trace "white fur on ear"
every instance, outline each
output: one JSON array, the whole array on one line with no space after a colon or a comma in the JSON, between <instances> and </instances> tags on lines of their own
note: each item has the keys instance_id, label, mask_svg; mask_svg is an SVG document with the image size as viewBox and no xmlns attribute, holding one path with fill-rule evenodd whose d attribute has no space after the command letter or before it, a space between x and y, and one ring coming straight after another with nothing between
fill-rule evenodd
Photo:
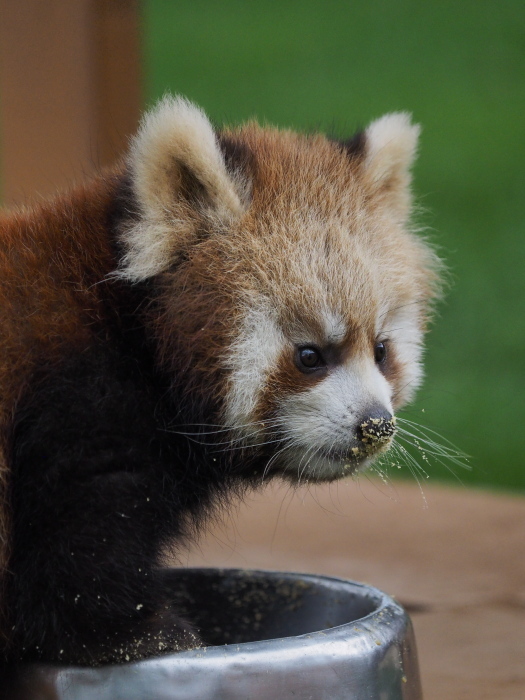
<instances>
[{"instance_id":1,"label":"white fur on ear","mask_svg":"<svg viewBox=\"0 0 525 700\"><path fill-rule=\"evenodd\" d=\"M166 96L153 110L144 117L138 133L132 143L129 158L129 165L133 189L140 211L140 218L121 233L126 252L116 275L137 281L152 276L166 269L171 263L179 245L193 234L195 224L188 210L197 206L195 202L190 203L184 189L185 179L196 185L203 201L199 203L200 212L226 224L242 214L245 209L241 198L244 193L242 183L236 182L228 172L213 128L207 117L198 107L181 97Z\"/></svg>"},{"instance_id":2,"label":"white fur on ear","mask_svg":"<svg viewBox=\"0 0 525 700\"><path fill-rule=\"evenodd\" d=\"M394 209L402 220L406 220L410 207L410 170L416 155L420 126L411 124L411 119L409 113L393 113L386 115L370 124L366 131L366 149L364 163L367 185L373 193L381 197L385 204Z\"/></svg>"}]
</instances>

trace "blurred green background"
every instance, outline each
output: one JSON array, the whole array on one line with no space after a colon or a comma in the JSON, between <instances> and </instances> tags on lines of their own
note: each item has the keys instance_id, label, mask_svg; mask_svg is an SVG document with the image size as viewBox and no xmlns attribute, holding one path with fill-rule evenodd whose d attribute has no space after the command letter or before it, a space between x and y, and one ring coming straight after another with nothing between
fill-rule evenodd
<instances>
[{"instance_id":1,"label":"blurred green background","mask_svg":"<svg viewBox=\"0 0 525 700\"><path fill-rule=\"evenodd\" d=\"M525 360L515 355L525 338L525 206L525 7L522 0L384 1L289 0L250 2L243 0L146 0L144 7L147 96L150 105L166 91L181 93L200 104L217 123L234 122L255 116L274 124L310 130L317 129L348 135L389 110L409 110L423 127L420 155L415 171L415 191L425 213L421 216L451 273L452 284L428 339L427 378L416 403L402 415L436 430L471 456L471 472L454 467L455 476L437 462L426 468L432 477L525 490Z\"/></svg>"}]
</instances>

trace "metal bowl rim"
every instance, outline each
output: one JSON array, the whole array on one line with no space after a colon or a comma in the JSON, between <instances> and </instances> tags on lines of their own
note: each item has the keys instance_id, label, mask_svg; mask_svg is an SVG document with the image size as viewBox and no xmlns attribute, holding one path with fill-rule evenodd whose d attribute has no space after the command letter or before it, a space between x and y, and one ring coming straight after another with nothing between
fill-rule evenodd
<instances>
[{"instance_id":1,"label":"metal bowl rim","mask_svg":"<svg viewBox=\"0 0 525 700\"><path fill-rule=\"evenodd\" d=\"M228 649L248 655L252 652L260 652L262 648L274 647L285 642L287 649L304 647L306 640L309 647L318 638L327 643L332 641L331 637L341 637L346 628L352 628L351 635L354 639L357 635L355 629L356 624L366 627L376 624L384 625L382 618L388 610L394 618L405 619L407 615L403 607L387 594L371 585L337 577L318 574L260 569L246 569L235 567L171 567L166 569L167 573L179 570L190 573L205 573L212 572L237 576L241 578L247 575L259 576L263 578L296 580L334 584L353 589L356 593L365 591L378 607L363 617L328 628L297 635L245 642L207 646L137 661L125 665L140 667L144 664L148 665L170 660L189 658L206 653L206 656L225 653Z\"/></svg>"}]
</instances>

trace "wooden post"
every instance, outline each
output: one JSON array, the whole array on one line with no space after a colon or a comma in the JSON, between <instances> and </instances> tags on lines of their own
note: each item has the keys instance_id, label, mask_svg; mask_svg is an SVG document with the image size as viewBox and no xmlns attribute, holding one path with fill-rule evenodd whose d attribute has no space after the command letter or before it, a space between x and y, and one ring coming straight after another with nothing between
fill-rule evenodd
<instances>
[{"instance_id":1,"label":"wooden post","mask_svg":"<svg viewBox=\"0 0 525 700\"><path fill-rule=\"evenodd\" d=\"M130 134L136 129L141 109L140 21L138 0L0 0L0 151L2 200L6 205L21 202L34 195L43 196L87 176L94 169L110 163L124 150Z\"/></svg>"}]
</instances>

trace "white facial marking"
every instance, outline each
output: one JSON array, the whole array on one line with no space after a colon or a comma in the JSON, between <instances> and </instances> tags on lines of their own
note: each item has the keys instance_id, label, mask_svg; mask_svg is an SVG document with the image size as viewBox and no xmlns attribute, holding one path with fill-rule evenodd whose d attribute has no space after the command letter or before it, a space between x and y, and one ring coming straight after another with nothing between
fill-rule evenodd
<instances>
[{"instance_id":1,"label":"white facial marking","mask_svg":"<svg viewBox=\"0 0 525 700\"><path fill-rule=\"evenodd\" d=\"M339 343L345 338L347 331L346 324L340 315L330 310L326 310L322 315L324 324L325 336L328 343Z\"/></svg>"},{"instance_id":2,"label":"white facial marking","mask_svg":"<svg viewBox=\"0 0 525 700\"><path fill-rule=\"evenodd\" d=\"M419 309L417 304L409 303L393 309L383 314L380 318L381 322L379 328L378 335L380 339L387 338L392 345L397 361L403 367L403 380L398 399L402 403L409 402L422 381L423 369L421 364L423 336L418 316Z\"/></svg>"},{"instance_id":3,"label":"white facial marking","mask_svg":"<svg viewBox=\"0 0 525 700\"><path fill-rule=\"evenodd\" d=\"M225 424L248 435L253 431L248 424L253 418L253 414L268 371L274 368L285 343L283 335L267 306L249 309L245 316L241 332L238 339L232 347L226 361L226 366L230 371L230 386L225 403Z\"/></svg>"}]
</instances>

